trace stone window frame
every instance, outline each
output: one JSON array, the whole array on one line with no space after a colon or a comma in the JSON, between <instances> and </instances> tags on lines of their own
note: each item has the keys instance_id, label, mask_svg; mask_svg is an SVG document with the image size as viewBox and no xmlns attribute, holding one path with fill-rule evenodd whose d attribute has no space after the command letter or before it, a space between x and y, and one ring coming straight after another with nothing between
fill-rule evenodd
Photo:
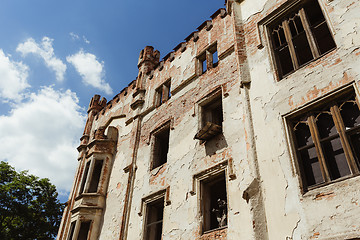
<instances>
[{"instance_id":1,"label":"stone window frame","mask_svg":"<svg viewBox=\"0 0 360 240\"><path fill-rule=\"evenodd\" d=\"M293 166L293 174L297 173L297 175L302 194L304 194L310 191L360 175L360 153L357 157L355 151L351 147L340 112L337 105L340 100L344 99L347 95L352 94L355 98L356 104L360 110L359 94L355 85L351 84L341 89L336 90L321 97L290 113L283 116L288 143L290 148L290 152ZM323 177L323 182L309 186L306 182L306 176L302 165L299 151L309 148L311 144L298 147L297 148L296 137L293 129L295 126L294 120L301 118L301 116L307 117L307 120L311 135L314 139L313 143L321 170L321 173ZM350 171L350 174L333 179L330 177L328 162L325 158L326 153L321 144L322 141L327 141L326 138L337 138L335 135L339 135L341 146L341 148L345 155L347 165ZM311 113L319 110L317 109L325 108L325 106L331 107L331 112L327 113L332 117L337 132L334 136L321 139L316 124L315 116ZM360 125L358 125L349 130L360 133Z\"/></svg>"},{"instance_id":2,"label":"stone window frame","mask_svg":"<svg viewBox=\"0 0 360 240\"><path fill-rule=\"evenodd\" d=\"M229 182L237 178L234 172L233 159L229 157L229 159L223 161L205 170L193 175L192 187L190 193L192 196L197 195L197 208L199 212L197 216L200 216L200 227L199 227L201 235L210 233L208 232L218 231L228 227L228 225L220 228L212 229L208 231L204 231L203 211L202 190L204 182L215 178L224 173L225 179L226 190L227 198L227 214L229 217L229 193L228 188Z\"/></svg>"},{"instance_id":3,"label":"stone window frame","mask_svg":"<svg viewBox=\"0 0 360 240\"><path fill-rule=\"evenodd\" d=\"M142 234L143 232L142 240L146 240L146 236L147 230L146 231L147 225L147 220L148 208L151 204L156 202L162 199L164 200L164 206L163 211L165 211L165 207L171 204L170 197L170 186L166 187L168 188L162 189L160 190L147 196L142 198L140 208L140 212L139 210L138 214L140 217L144 216ZM164 219L163 217L162 224L162 229L163 227Z\"/></svg>"},{"instance_id":4,"label":"stone window frame","mask_svg":"<svg viewBox=\"0 0 360 240\"><path fill-rule=\"evenodd\" d=\"M221 87L217 87L212 91L204 97L202 98L196 103L195 108L195 112L197 112L198 118L198 130L195 136L194 135L194 139L198 139L202 141L206 141L211 139L213 137L222 133L223 133L223 124L224 120L223 107L223 100L222 87L220 86ZM205 116L207 112L211 111L212 108L209 106L216 104L215 101L220 101L222 114L222 122L221 126L218 125L210 121L211 124L207 124ZM207 111L206 107L207 108L210 107ZM207 113L210 114L212 113Z\"/></svg>"},{"instance_id":5,"label":"stone window frame","mask_svg":"<svg viewBox=\"0 0 360 240\"><path fill-rule=\"evenodd\" d=\"M258 48L262 50L264 42L268 47L269 53L276 80L279 81L283 79L307 65L312 62L320 58L337 49L336 42L334 36L335 31L329 18L323 3L323 0L295 0L291 1L287 1L274 11L269 14L264 18L258 22L258 33L259 41ZM291 59L293 66L293 70L285 74L281 73L279 62L276 57L273 41L271 37L270 28L280 22L285 22L285 18L290 17L288 16L296 11L294 10L298 11L301 16L302 22L304 24L305 32L306 37L310 46L311 52L313 55L312 59L302 64L299 64L297 58L296 60L296 55L292 40L290 40L291 44L287 41L290 49ZM319 53L319 48L316 44L314 33L311 32L309 24L309 20L305 19L306 18L305 14L303 10L303 5L312 1L316 1L321 9L322 14L324 18L323 22L326 24L331 37L334 42L335 46L327 51L323 53ZM287 26L286 34L287 40L289 40L289 30Z\"/></svg>"},{"instance_id":6,"label":"stone window frame","mask_svg":"<svg viewBox=\"0 0 360 240\"><path fill-rule=\"evenodd\" d=\"M84 194L96 194L98 193L100 188L101 188L101 179L103 178L105 165L106 165L106 159L102 158L97 158L93 156L91 156L91 158L86 161L84 166L84 170L78 194L79 197ZM101 166L99 178L97 182L97 188L95 192L89 192L90 184L91 186L91 181L93 177L95 165L97 161L102 161L102 166Z\"/></svg>"},{"instance_id":7,"label":"stone window frame","mask_svg":"<svg viewBox=\"0 0 360 240\"><path fill-rule=\"evenodd\" d=\"M70 223L70 227L67 238L65 239L70 240L77 240L79 236L81 228L82 223L89 223L89 228L87 231L87 239L91 239L91 232L93 225L93 220L87 219L81 219L77 218L77 219L73 221Z\"/></svg>"},{"instance_id":8,"label":"stone window frame","mask_svg":"<svg viewBox=\"0 0 360 240\"><path fill-rule=\"evenodd\" d=\"M215 43L210 44L207 48L198 54L196 58L196 71L198 76L199 76L205 73L209 70L218 66L220 60L218 52L217 43L218 42L213 42ZM216 52L217 60L214 64L213 60L214 61L213 57ZM203 68L204 64L206 64L206 69Z\"/></svg>"},{"instance_id":9,"label":"stone window frame","mask_svg":"<svg viewBox=\"0 0 360 240\"><path fill-rule=\"evenodd\" d=\"M158 87L155 89L154 106L154 107L158 107L165 103L166 102L171 98L171 79L168 79Z\"/></svg>"}]
</instances>

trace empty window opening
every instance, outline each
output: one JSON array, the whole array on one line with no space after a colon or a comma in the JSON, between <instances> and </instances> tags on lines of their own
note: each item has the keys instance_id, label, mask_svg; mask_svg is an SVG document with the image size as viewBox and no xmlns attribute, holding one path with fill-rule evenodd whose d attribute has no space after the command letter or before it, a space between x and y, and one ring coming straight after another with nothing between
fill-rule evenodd
<instances>
[{"instance_id":1,"label":"empty window opening","mask_svg":"<svg viewBox=\"0 0 360 240\"><path fill-rule=\"evenodd\" d=\"M164 209L164 198L155 201L148 204L147 205L146 223L145 230L145 240L161 240L162 238L163 215Z\"/></svg>"},{"instance_id":2,"label":"empty window opening","mask_svg":"<svg viewBox=\"0 0 360 240\"><path fill-rule=\"evenodd\" d=\"M207 70L207 65L206 52L204 53L203 54L199 56L200 68L200 74L202 74L206 72Z\"/></svg>"},{"instance_id":3,"label":"empty window opening","mask_svg":"<svg viewBox=\"0 0 360 240\"><path fill-rule=\"evenodd\" d=\"M75 221L71 223L70 228L68 239L68 240L72 240L73 238L75 228L76 222L77 221Z\"/></svg>"},{"instance_id":4,"label":"empty window opening","mask_svg":"<svg viewBox=\"0 0 360 240\"><path fill-rule=\"evenodd\" d=\"M157 107L169 100L171 97L171 81L169 80L163 84L158 88L156 90L155 104L156 106Z\"/></svg>"},{"instance_id":5,"label":"empty window opening","mask_svg":"<svg viewBox=\"0 0 360 240\"><path fill-rule=\"evenodd\" d=\"M91 221L87 221L85 222L81 222L80 228L77 240L87 240L88 238L88 236L91 224Z\"/></svg>"},{"instance_id":6,"label":"empty window opening","mask_svg":"<svg viewBox=\"0 0 360 240\"><path fill-rule=\"evenodd\" d=\"M162 129L158 132L154 134L154 141L153 154L153 158L152 169L153 169L162 165L167 162L167 158L169 147L169 146L169 145L170 125L168 125Z\"/></svg>"},{"instance_id":7,"label":"empty window opening","mask_svg":"<svg viewBox=\"0 0 360 240\"><path fill-rule=\"evenodd\" d=\"M88 191L90 193L96 193L98 188L99 183L102 170L103 162L103 160L95 160L94 168L92 174L90 183Z\"/></svg>"},{"instance_id":8,"label":"empty window opening","mask_svg":"<svg viewBox=\"0 0 360 240\"><path fill-rule=\"evenodd\" d=\"M201 186L201 205L203 220L203 233L208 231L227 226L227 194L226 187L225 172L219 175L206 180L202 181Z\"/></svg>"},{"instance_id":9,"label":"empty window opening","mask_svg":"<svg viewBox=\"0 0 360 240\"><path fill-rule=\"evenodd\" d=\"M216 67L218 64L218 53L216 50L213 54L212 52L213 66L214 67Z\"/></svg>"},{"instance_id":10,"label":"empty window opening","mask_svg":"<svg viewBox=\"0 0 360 240\"><path fill-rule=\"evenodd\" d=\"M208 121L209 122L222 126L223 118L222 105L221 96L218 97L208 104L204 106L202 111L203 113L203 121L202 123L204 127Z\"/></svg>"},{"instance_id":11,"label":"empty window opening","mask_svg":"<svg viewBox=\"0 0 360 240\"><path fill-rule=\"evenodd\" d=\"M336 45L317 0L309 0L295 9L280 20L271 25L270 30L271 42L279 74L281 78L297 69L303 65L335 48Z\"/></svg>"},{"instance_id":12,"label":"empty window opening","mask_svg":"<svg viewBox=\"0 0 360 240\"><path fill-rule=\"evenodd\" d=\"M84 173L80 189L80 192L78 193L83 193L84 191L85 186L89 170L91 161L88 161L86 164Z\"/></svg>"},{"instance_id":13,"label":"empty window opening","mask_svg":"<svg viewBox=\"0 0 360 240\"><path fill-rule=\"evenodd\" d=\"M322 108L316 109L312 112L300 117L293 121L293 130L298 159L304 188L311 187L355 174L359 173L359 161L360 153L359 149L360 139L360 112L357 101L354 94L341 99Z\"/></svg>"},{"instance_id":14,"label":"empty window opening","mask_svg":"<svg viewBox=\"0 0 360 240\"><path fill-rule=\"evenodd\" d=\"M209 55L209 63L210 63L209 65L213 68L215 68L218 64L218 57L217 46L216 44L212 46L211 46L208 51Z\"/></svg>"},{"instance_id":15,"label":"empty window opening","mask_svg":"<svg viewBox=\"0 0 360 240\"><path fill-rule=\"evenodd\" d=\"M217 94L219 95L216 97L208 103L202 106L201 107L201 128L197 134L195 135L195 139L206 140L208 140L222 132L223 113L222 108L222 101L221 94Z\"/></svg>"},{"instance_id":16,"label":"empty window opening","mask_svg":"<svg viewBox=\"0 0 360 240\"><path fill-rule=\"evenodd\" d=\"M198 70L199 68L198 74L200 75L204 73L209 69L214 68L218 65L219 60L218 58L217 45L216 43L212 45L202 53L198 56Z\"/></svg>"}]
</instances>

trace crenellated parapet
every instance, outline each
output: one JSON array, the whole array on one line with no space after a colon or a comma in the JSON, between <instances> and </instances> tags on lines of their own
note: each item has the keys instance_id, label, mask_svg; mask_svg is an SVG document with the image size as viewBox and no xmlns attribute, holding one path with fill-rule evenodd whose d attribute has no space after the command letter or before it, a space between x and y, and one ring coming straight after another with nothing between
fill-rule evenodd
<instances>
[{"instance_id":1,"label":"crenellated parapet","mask_svg":"<svg viewBox=\"0 0 360 240\"><path fill-rule=\"evenodd\" d=\"M88 112L88 117L85 126L84 130L83 135L80 140L81 140L80 146L78 147L78 151L81 153L84 148L89 141L89 138L93 122L96 114L97 114L103 109L106 107L107 102L106 98L100 98L100 95L94 95L91 100L88 109L87 114Z\"/></svg>"},{"instance_id":2,"label":"crenellated parapet","mask_svg":"<svg viewBox=\"0 0 360 240\"><path fill-rule=\"evenodd\" d=\"M97 112L98 112L103 108L106 106L107 101L104 97L100 99L100 95L94 95L94 96L91 100L88 109L88 113L92 111Z\"/></svg>"},{"instance_id":3,"label":"crenellated parapet","mask_svg":"<svg viewBox=\"0 0 360 240\"><path fill-rule=\"evenodd\" d=\"M159 62L160 56L160 52L157 50L153 50L155 49L151 46L146 46L140 53L138 62L138 66L139 70L142 66L146 65L146 67L151 71L152 69L150 68L156 66ZM146 71L145 73L147 73Z\"/></svg>"}]
</instances>

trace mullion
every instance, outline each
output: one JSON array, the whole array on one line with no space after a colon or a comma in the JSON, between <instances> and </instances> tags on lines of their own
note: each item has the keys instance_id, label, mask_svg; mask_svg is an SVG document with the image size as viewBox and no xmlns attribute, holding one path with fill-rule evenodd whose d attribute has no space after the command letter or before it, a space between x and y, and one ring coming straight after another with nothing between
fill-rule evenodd
<instances>
[{"instance_id":1,"label":"mullion","mask_svg":"<svg viewBox=\"0 0 360 240\"><path fill-rule=\"evenodd\" d=\"M337 105L334 105L331 109L332 112L334 116L333 117L335 121L334 122L338 132L339 132L341 142L346 158L348 165L352 174L360 172L359 171L356 165L355 159L352 152L351 147L346 134L345 131L345 126L341 116L340 111Z\"/></svg>"},{"instance_id":2,"label":"mullion","mask_svg":"<svg viewBox=\"0 0 360 240\"><path fill-rule=\"evenodd\" d=\"M315 122L315 118L314 115L310 115L308 118L309 127L313 140L317 154L321 169L324 181L327 182L328 182L331 180L330 176L329 171L326 165L325 156L321 145L319 132Z\"/></svg>"}]
</instances>

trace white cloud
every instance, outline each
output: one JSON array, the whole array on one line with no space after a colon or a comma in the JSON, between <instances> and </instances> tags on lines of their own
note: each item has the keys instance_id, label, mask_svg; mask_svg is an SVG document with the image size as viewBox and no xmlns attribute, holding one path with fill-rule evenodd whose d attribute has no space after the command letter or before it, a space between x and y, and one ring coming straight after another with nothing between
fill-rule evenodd
<instances>
[{"instance_id":1,"label":"white cloud","mask_svg":"<svg viewBox=\"0 0 360 240\"><path fill-rule=\"evenodd\" d=\"M90 44L90 41L84 36L83 35L83 39L85 43Z\"/></svg>"},{"instance_id":2,"label":"white cloud","mask_svg":"<svg viewBox=\"0 0 360 240\"><path fill-rule=\"evenodd\" d=\"M55 56L53 47L52 45L53 41L54 40L47 37L43 37L41 43L36 43L34 39L30 38L25 41L24 43L20 43L17 48L16 51L20 52L24 56L25 56L31 53L40 56L44 61L47 67L54 71L56 75L56 79L59 81L63 81L64 79L64 75L66 71L66 66L60 59Z\"/></svg>"},{"instance_id":3,"label":"white cloud","mask_svg":"<svg viewBox=\"0 0 360 240\"><path fill-rule=\"evenodd\" d=\"M75 41L80 40L80 36L78 34L71 32L69 34L72 40ZM90 42L83 34L82 39L86 44L90 44Z\"/></svg>"},{"instance_id":4,"label":"white cloud","mask_svg":"<svg viewBox=\"0 0 360 240\"><path fill-rule=\"evenodd\" d=\"M66 58L68 62L72 64L75 68L82 78L84 84L92 86L98 89L103 91L108 94L112 94L112 89L109 84L105 82L104 77L105 73L104 68L104 61L100 62L97 60L95 55L90 53L86 53L81 49L79 52Z\"/></svg>"},{"instance_id":5,"label":"white cloud","mask_svg":"<svg viewBox=\"0 0 360 240\"><path fill-rule=\"evenodd\" d=\"M77 153L76 148L79 144L79 140L85 123L86 117L78 103L78 99L75 93L69 90L63 91L57 91L50 87L44 87L37 93L32 93L27 101L16 105L8 116L0 116L0 153L1 151L0 160L6 160L18 170L29 170L30 173L43 178L47 177L61 191L70 191L77 163Z\"/></svg>"},{"instance_id":6,"label":"white cloud","mask_svg":"<svg viewBox=\"0 0 360 240\"><path fill-rule=\"evenodd\" d=\"M10 60L9 56L6 56L2 49L0 49L0 99L3 101L10 101L8 100L16 101L20 101L23 97L22 93L26 88L30 87L27 80L28 76L28 66L20 62L15 62Z\"/></svg>"},{"instance_id":7,"label":"white cloud","mask_svg":"<svg viewBox=\"0 0 360 240\"><path fill-rule=\"evenodd\" d=\"M79 40L80 37L76 34L72 32L69 33L69 34L73 41L74 40Z\"/></svg>"}]
</instances>

